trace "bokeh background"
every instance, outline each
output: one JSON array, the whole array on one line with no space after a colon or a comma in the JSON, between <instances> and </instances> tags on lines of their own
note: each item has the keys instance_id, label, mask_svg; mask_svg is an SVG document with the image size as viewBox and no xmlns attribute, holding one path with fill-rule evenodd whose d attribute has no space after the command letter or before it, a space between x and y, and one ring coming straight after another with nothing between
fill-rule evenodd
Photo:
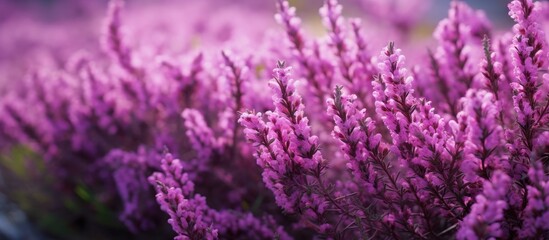
<instances>
[{"instance_id":1,"label":"bokeh background","mask_svg":"<svg viewBox=\"0 0 549 240\"><path fill-rule=\"evenodd\" d=\"M7 84L13 83L13 79L29 70L19 68L23 66L34 66L52 51L59 57L64 59L77 50L92 50L97 48L101 25L108 1L104 0L93 1L85 0L1 0L0 6L0 90L4 91ZM263 33L265 29L277 28L272 17L275 11L274 0L206 0L202 1L190 0L127 0L127 18L135 18L129 27L145 29L141 32L151 33L149 29L161 29L167 27L178 27L184 38L180 43L196 41L205 36L215 36L221 38L231 38L239 33L238 28L249 30L246 34L252 32ZM428 39L439 20L446 16L450 0L417 0L406 6L398 6L399 10L394 14L403 14L414 16L420 24L410 32L412 39L423 38ZM513 24L507 15L506 0L490 0L484 1L466 0L472 7L483 10L496 28L507 29ZM298 14L304 19L306 28L314 34L324 31L319 20L318 11L323 1L319 0L292 0L291 3L298 8ZM381 11L366 0L342 0L345 15L368 19L375 23L375 19L385 14L391 14L390 10L385 9ZM219 30L231 26L233 30Z\"/></svg>"}]
</instances>

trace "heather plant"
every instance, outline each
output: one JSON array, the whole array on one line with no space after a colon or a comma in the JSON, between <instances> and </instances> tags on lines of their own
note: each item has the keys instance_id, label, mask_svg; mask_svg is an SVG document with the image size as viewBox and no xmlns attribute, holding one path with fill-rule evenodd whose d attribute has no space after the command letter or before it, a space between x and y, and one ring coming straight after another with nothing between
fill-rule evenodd
<instances>
[{"instance_id":1,"label":"heather plant","mask_svg":"<svg viewBox=\"0 0 549 240\"><path fill-rule=\"evenodd\" d=\"M502 33L495 31L485 14L459 1L452 1L447 17L439 23L432 35L439 45L418 55L408 54L399 48L417 22L416 17L402 12L417 0L398 6L375 0L362 1L372 17L381 18L397 33L397 39L383 39L384 47L375 51L376 42L384 35L369 32L360 19L345 19L342 5L336 0L326 0L319 11L326 35L317 37L307 32L294 7L284 0L273 1L277 13L274 17L282 29L272 31L251 44L239 38L229 39L222 36L197 48L184 50L150 38L136 41L126 27L123 0L111 0L101 35L101 53L78 53L58 67L47 66L30 72L18 88L3 95L0 104L0 147L6 151L24 146L41 157L60 192L82 196L82 185L97 195L97 202L119 213L119 219L134 236L155 232L181 239L296 239L304 238L357 239L549 239L549 72L548 36L543 32L548 3L529 0L513 0L508 4L509 16L516 22L511 31ZM422 61L408 61L410 55Z\"/></svg>"}]
</instances>

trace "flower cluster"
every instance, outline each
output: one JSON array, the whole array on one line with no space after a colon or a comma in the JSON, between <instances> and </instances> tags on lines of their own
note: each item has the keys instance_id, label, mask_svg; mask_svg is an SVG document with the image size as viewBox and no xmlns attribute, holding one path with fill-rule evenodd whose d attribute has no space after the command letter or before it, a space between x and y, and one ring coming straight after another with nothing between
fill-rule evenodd
<instances>
[{"instance_id":1,"label":"flower cluster","mask_svg":"<svg viewBox=\"0 0 549 240\"><path fill-rule=\"evenodd\" d=\"M483 37L490 34L490 26L483 12L479 11L475 11L465 4L459 1L451 2L448 18L442 20L439 24L434 34L440 44L438 49L434 58L433 71L435 72L436 84L441 85L445 92L435 100L445 103L439 106L456 117L458 110L458 102L460 98L464 96L467 90L475 85L475 75L478 71L478 65L475 63L473 54Z\"/></svg>"},{"instance_id":2,"label":"flower cluster","mask_svg":"<svg viewBox=\"0 0 549 240\"><path fill-rule=\"evenodd\" d=\"M510 15L517 23L513 29L515 34L513 38L513 46L510 50L514 69L514 77L511 84L513 91L513 103L517 117L517 122L520 128L520 143L513 145L513 151L517 153L519 159L528 159L538 146L544 148L537 143L540 132L539 128L544 126L547 121L548 102L547 101L548 92L546 87L541 84L544 80L540 78L540 69L546 69L548 56L545 34L537 22L540 17L541 11L541 5L532 3L532 1L514 1L509 4ZM544 74L543 78L547 79L547 74Z\"/></svg>"},{"instance_id":3,"label":"flower cluster","mask_svg":"<svg viewBox=\"0 0 549 240\"><path fill-rule=\"evenodd\" d=\"M504 211L509 207L506 201L506 194L508 193L511 184L510 179L507 175L501 172L495 172L491 181L485 181L484 186L483 193L476 196L476 203L472 206L471 211L464 219L460 230L458 231L457 236L460 239L479 239L502 238L504 237L501 224L504 222Z\"/></svg>"},{"instance_id":4,"label":"flower cluster","mask_svg":"<svg viewBox=\"0 0 549 240\"><path fill-rule=\"evenodd\" d=\"M245 133L248 139L260 148L255 155L259 165L265 169L262 175L267 187L274 193L277 204L287 212L291 213L300 212L305 212L306 217L319 222L319 231L326 231L324 224L327 202L324 183L321 177L324 175L324 161L319 149L318 137L312 135L307 116L304 116L304 108L301 97L296 91L295 81L291 77L291 68L286 68L283 62L279 62L274 71L274 77L270 84L273 91L273 102L275 106L275 111L265 113L269 123L264 122L261 118L263 114L244 113L239 120L246 129Z\"/></svg>"},{"instance_id":5,"label":"flower cluster","mask_svg":"<svg viewBox=\"0 0 549 240\"><path fill-rule=\"evenodd\" d=\"M253 14L246 10L209 22L197 22L193 33L176 31L180 19L170 19L177 27L161 21L143 33L139 29L141 22L127 16L123 0L110 0L98 51L81 51L50 65L42 65L28 72L12 91L0 91L0 148L2 152L24 146L41 156L61 193L77 196L79 186L87 186L98 196L97 201L116 213L129 234L169 234L177 239L473 239L549 239L549 73L549 47L544 29L548 4L526 0L512 0L508 5L510 17L516 22L513 30L503 33L494 30L484 13L460 1L452 1L448 16L439 23L433 34L438 44L436 49L404 55L405 44L419 19L408 13L420 1L362 0L362 6L387 30L381 34L366 21L345 18L342 5L336 0L326 0L318 12L327 34L317 37L310 33L287 0L275 0L272 5L278 12L274 18L282 27L268 32L258 19L259 28L246 19L231 26L232 16ZM385 46L378 51L373 51L380 41ZM180 44L180 35L189 42Z\"/></svg>"},{"instance_id":6,"label":"flower cluster","mask_svg":"<svg viewBox=\"0 0 549 240\"><path fill-rule=\"evenodd\" d=\"M508 169L508 165L507 161L502 161L502 146L504 146L502 127L497 121L498 115L498 110L494 103L495 102L494 95L484 90L470 90L464 99L464 110L459 114L464 115L466 128L467 140L464 149L465 156L462 168L467 169L469 174L474 173L471 177L479 176L486 179L490 178L492 172L496 169Z\"/></svg>"},{"instance_id":7,"label":"flower cluster","mask_svg":"<svg viewBox=\"0 0 549 240\"><path fill-rule=\"evenodd\" d=\"M161 161L162 172L156 172L148 178L151 184L156 185L157 191L156 199L162 210L170 216L169 223L178 236L173 239L218 239L220 233L226 237L232 236L237 237L243 237L251 239L272 239L274 238L285 239L289 238L282 228L276 226L272 219L268 216L263 219L259 219L250 214L234 211L229 211L225 210L219 211L212 209L207 205L205 197L194 193L194 183L189 179L189 175L185 173L181 161L173 158L172 154L166 154Z\"/></svg>"}]
</instances>

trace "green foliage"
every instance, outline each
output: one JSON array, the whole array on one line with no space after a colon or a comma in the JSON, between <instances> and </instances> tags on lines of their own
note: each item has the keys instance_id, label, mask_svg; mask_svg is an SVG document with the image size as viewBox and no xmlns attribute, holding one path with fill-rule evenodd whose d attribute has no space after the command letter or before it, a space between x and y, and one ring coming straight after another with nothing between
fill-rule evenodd
<instances>
[{"instance_id":1,"label":"green foliage","mask_svg":"<svg viewBox=\"0 0 549 240\"><path fill-rule=\"evenodd\" d=\"M56 238L65 239L77 236L81 239L88 239L82 235L87 231L94 231L90 228L107 229L122 232L124 228L113 211L101 201L95 193L88 187L81 183L72 189L66 189L66 186L60 186L56 184L55 177L49 171L45 161L28 147L22 145L18 145L5 152L0 153L0 183L0 189L10 200L18 205L28 216L40 230ZM100 232L92 236L103 235Z\"/></svg>"}]
</instances>

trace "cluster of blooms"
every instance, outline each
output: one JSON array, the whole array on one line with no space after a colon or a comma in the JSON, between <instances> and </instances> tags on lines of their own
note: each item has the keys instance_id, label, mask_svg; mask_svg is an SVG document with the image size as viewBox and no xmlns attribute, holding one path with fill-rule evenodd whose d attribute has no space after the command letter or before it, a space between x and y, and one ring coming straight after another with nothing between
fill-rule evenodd
<instances>
[{"instance_id":1,"label":"cluster of blooms","mask_svg":"<svg viewBox=\"0 0 549 240\"><path fill-rule=\"evenodd\" d=\"M271 239L275 238L284 239L289 239L289 236L285 233L281 227L276 227L276 224L271 217L267 216L262 219L258 219L250 213L245 213L227 210L217 211L208 207L205 197L194 193L194 184L184 169L181 161L173 158L172 154L166 154L161 161L162 172L157 172L149 177L149 182L154 185L157 185L157 192L156 199L162 210L170 216L169 223L178 235L175 239L217 239L219 234L226 238L232 238L237 237L251 239Z\"/></svg>"},{"instance_id":2,"label":"cluster of blooms","mask_svg":"<svg viewBox=\"0 0 549 240\"><path fill-rule=\"evenodd\" d=\"M255 98L246 91L247 83L263 79L264 70L254 67L264 65L270 58L242 53L237 56L219 52L209 55L193 51L184 56L164 50L152 43L149 47L158 47L156 54L152 56L145 50L132 46L123 23L123 1L111 1L101 41L105 54L79 52L58 69L48 66L31 73L11 92L2 96L0 112L2 112L0 145L6 148L23 143L42 155L50 170L56 175L60 190L72 192L77 186L84 184L98 194L107 205L120 212L120 220L133 232L154 231L164 217L154 199L155 184L146 181L152 172L162 171L161 159L165 148L184 159L182 171L187 172L190 180L199 184L197 190L211 196L218 194L229 195L229 199L213 198L210 205L223 210L216 217L227 223L218 227L220 232L230 232L235 236L254 236L238 229L252 228L263 229L260 235L269 240L268 229L259 224L259 218L274 221L265 213L258 211L259 204L269 204L270 200L265 200L268 191L259 183L249 187L249 182L258 182L259 171L254 167L250 148L244 144L240 128L237 124L238 114L244 108L265 109L266 101ZM228 171L232 168L249 169L243 173ZM239 209L245 210L240 215L228 214ZM231 92L239 93L240 100L233 99ZM205 71L211 66L219 67L218 71ZM227 161L227 154L232 154L231 161ZM255 75L246 69L256 69Z\"/></svg>"},{"instance_id":3,"label":"cluster of blooms","mask_svg":"<svg viewBox=\"0 0 549 240\"><path fill-rule=\"evenodd\" d=\"M286 239L317 236L329 239L515 239L549 239L549 73L549 48L542 24L548 5L530 0L514 0L509 3L509 14L516 23L511 33L495 34L484 14L459 1L452 1L447 19L441 21L433 34L440 46L434 51L426 51L420 57L428 60L410 64L394 42L388 42L378 55L372 52L373 40L366 38L360 19L344 19L338 0L326 0L319 12L327 32L326 36L313 38L305 32L294 8L286 0L277 0L275 18L285 31L272 31L252 47L243 46L241 39L223 40L221 50L212 46L202 51L174 48L152 41L140 45L130 41L123 23L123 1L111 0L101 41L105 54L76 54L63 67L32 72L18 90L5 95L0 103L0 147L7 148L21 143L40 153L59 180L60 189L72 189L83 182L120 212L120 219L132 233L155 230L165 217L178 239ZM398 11L385 20L403 38L412 30L416 19ZM364 4L371 14L393 12L391 6L407 8L417 1L390 1L364 0ZM268 85L272 94L264 94Z\"/></svg>"},{"instance_id":4,"label":"cluster of blooms","mask_svg":"<svg viewBox=\"0 0 549 240\"><path fill-rule=\"evenodd\" d=\"M457 237L461 239L481 239L500 238L504 237L501 224L504 220L504 213L508 207L506 200L506 196L511 184L510 179L507 175L501 172L495 172L490 182L485 180L483 193L477 196L475 204L471 207L471 211L463 220L462 225L457 234Z\"/></svg>"}]
</instances>

